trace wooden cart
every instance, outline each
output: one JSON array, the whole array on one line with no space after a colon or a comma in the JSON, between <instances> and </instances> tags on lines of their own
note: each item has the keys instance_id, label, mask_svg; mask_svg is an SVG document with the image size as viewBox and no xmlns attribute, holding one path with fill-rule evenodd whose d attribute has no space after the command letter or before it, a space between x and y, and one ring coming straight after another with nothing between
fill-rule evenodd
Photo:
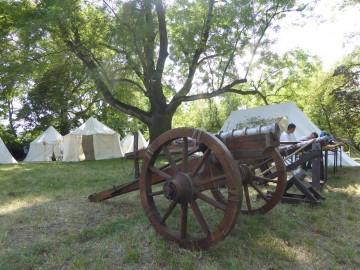
<instances>
[{"instance_id":1,"label":"wooden cart","mask_svg":"<svg viewBox=\"0 0 360 270\"><path fill-rule=\"evenodd\" d=\"M270 126L224 132L214 135L200 129L192 128L179 128L170 130L162 134L150 144L148 148L133 152L128 157L134 158L136 168L142 160L141 171L134 181L88 196L91 202L101 201L136 190L140 190L141 202L146 215L157 233L184 248L191 249L206 249L216 244L227 236L236 223L241 212L246 214L267 213L280 201L286 185L287 178L285 165L281 156L276 148L279 144L279 127L275 124Z\"/></svg>"}]
</instances>

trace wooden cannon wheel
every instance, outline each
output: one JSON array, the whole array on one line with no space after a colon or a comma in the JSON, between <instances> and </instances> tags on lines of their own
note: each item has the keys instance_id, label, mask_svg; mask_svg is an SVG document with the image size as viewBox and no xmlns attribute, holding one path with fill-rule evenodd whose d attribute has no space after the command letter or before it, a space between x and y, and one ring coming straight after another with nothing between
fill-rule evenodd
<instances>
[{"instance_id":1,"label":"wooden cannon wheel","mask_svg":"<svg viewBox=\"0 0 360 270\"><path fill-rule=\"evenodd\" d=\"M286 166L278 150L274 148L268 148L264 153L264 158L250 163L248 167L251 172L251 176L250 180L243 183L244 189L245 203L242 209L242 213L252 214L257 213L264 214L268 212L279 203L284 193L287 181L287 177Z\"/></svg>"},{"instance_id":2,"label":"wooden cannon wheel","mask_svg":"<svg viewBox=\"0 0 360 270\"><path fill-rule=\"evenodd\" d=\"M245 163L247 164L240 164L239 169L242 175L243 187L245 202L243 204L241 212L247 214L264 214L268 212L280 202L286 187L287 179L286 166L279 152L274 148L268 148L264 153L262 158L254 159ZM214 197L221 202L226 203L226 199L224 197L222 187L212 190Z\"/></svg>"},{"instance_id":3,"label":"wooden cannon wheel","mask_svg":"<svg viewBox=\"0 0 360 270\"><path fill-rule=\"evenodd\" d=\"M205 249L213 246L226 237L237 221L241 210L242 194L242 177L236 163L228 149L219 139L203 130L188 128L179 128L165 132L152 142L145 155L142 166L139 184L142 204L149 221L158 233L167 239L175 242L186 249ZM215 199L211 189L221 187L227 191L222 193L227 203L221 203ZM178 151L174 151L174 145L178 145ZM194 141L197 145L192 145Z\"/></svg>"}]
</instances>

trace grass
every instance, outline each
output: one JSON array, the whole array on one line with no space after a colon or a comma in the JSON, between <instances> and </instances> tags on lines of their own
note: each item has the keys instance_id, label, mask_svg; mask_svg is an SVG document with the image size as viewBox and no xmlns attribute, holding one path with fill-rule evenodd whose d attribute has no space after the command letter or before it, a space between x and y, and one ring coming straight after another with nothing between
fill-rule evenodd
<instances>
[{"instance_id":1,"label":"grass","mask_svg":"<svg viewBox=\"0 0 360 270\"><path fill-rule=\"evenodd\" d=\"M22 163L15 165L0 165L0 270L69 269L215 269L318 269L360 269L360 167L341 167L335 175L330 169L328 175L329 181L321 193L327 198L319 206L278 204L272 211L265 215L251 216L240 215L237 224L227 237L217 245L205 251L190 251L179 248L176 244L166 241L154 232L143 211L138 190L100 203L92 203L87 200L88 195L133 180L133 166L131 161L123 159L73 163Z\"/></svg>"}]
</instances>

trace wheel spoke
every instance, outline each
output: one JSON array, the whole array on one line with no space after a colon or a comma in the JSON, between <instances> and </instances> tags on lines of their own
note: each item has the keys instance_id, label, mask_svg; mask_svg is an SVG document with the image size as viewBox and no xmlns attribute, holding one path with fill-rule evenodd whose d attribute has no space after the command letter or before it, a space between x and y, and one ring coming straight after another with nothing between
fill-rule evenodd
<instances>
[{"instance_id":1,"label":"wheel spoke","mask_svg":"<svg viewBox=\"0 0 360 270\"><path fill-rule=\"evenodd\" d=\"M163 190L159 190L161 191L152 192L147 195L151 196L155 196L162 195L164 193Z\"/></svg>"},{"instance_id":2,"label":"wheel spoke","mask_svg":"<svg viewBox=\"0 0 360 270\"><path fill-rule=\"evenodd\" d=\"M186 238L187 230L187 221L188 209L188 205L187 203L185 204L181 204L181 215L180 213L181 230L180 235L182 239Z\"/></svg>"},{"instance_id":3,"label":"wheel spoke","mask_svg":"<svg viewBox=\"0 0 360 270\"><path fill-rule=\"evenodd\" d=\"M173 173L175 173L179 172L179 170L167 146L165 145L163 145L162 148L162 150L166 157L173 171Z\"/></svg>"},{"instance_id":4,"label":"wheel spoke","mask_svg":"<svg viewBox=\"0 0 360 270\"><path fill-rule=\"evenodd\" d=\"M278 180L277 179L273 179L259 176L255 175L253 176L252 177L252 181L266 182L277 183L278 183Z\"/></svg>"},{"instance_id":5,"label":"wheel spoke","mask_svg":"<svg viewBox=\"0 0 360 270\"><path fill-rule=\"evenodd\" d=\"M196 182L195 181L195 185L199 191L203 191L212 189L220 187L224 185L226 180L226 175L224 174L220 175L218 175L207 179Z\"/></svg>"},{"instance_id":6,"label":"wheel spoke","mask_svg":"<svg viewBox=\"0 0 360 270\"><path fill-rule=\"evenodd\" d=\"M250 183L250 184L257 192L261 197L263 199L266 201L270 201L269 200L265 194L253 183Z\"/></svg>"},{"instance_id":7,"label":"wheel spoke","mask_svg":"<svg viewBox=\"0 0 360 270\"><path fill-rule=\"evenodd\" d=\"M187 173L189 170L188 153L188 138L186 137L184 137L183 140L182 158L183 170L183 172Z\"/></svg>"},{"instance_id":8,"label":"wheel spoke","mask_svg":"<svg viewBox=\"0 0 360 270\"><path fill-rule=\"evenodd\" d=\"M167 179L165 180L170 180L171 178L171 176L163 171L164 170L161 170L152 166L149 166L149 169L154 173L162 177L163 178Z\"/></svg>"},{"instance_id":9,"label":"wheel spoke","mask_svg":"<svg viewBox=\"0 0 360 270\"><path fill-rule=\"evenodd\" d=\"M210 197L202 193L198 193L197 196L198 198L211 205L225 212L226 210L226 205L221 203Z\"/></svg>"},{"instance_id":10,"label":"wheel spoke","mask_svg":"<svg viewBox=\"0 0 360 270\"><path fill-rule=\"evenodd\" d=\"M260 167L265 165L273 159L270 158L265 160L264 160L258 163L251 166L251 168L255 170L256 169L260 168Z\"/></svg>"},{"instance_id":11,"label":"wheel spoke","mask_svg":"<svg viewBox=\"0 0 360 270\"><path fill-rule=\"evenodd\" d=\"M175 201L171 201L171 202L162 219L160 223L161 224L163 225L166 221L167 219L175 208L177 204Z\"/></svg>"},{"instance_id":12,"label":"wheel spoke","mask_svg":"<svg viewBox=\"0 0 360 270\"><path fill-rule=\"evenodd\" d=\"M196 148L187 153L187 156L190 156L196 153L197 152L199 152L199 150L200 149ZM158 168L160 169L161 170L162 170L168 167L169 167L170 164L168 163ZM174 160L175 162L175 163L180 161L184 158L182 157L180 157Z\"/></svg>"},{"instance_id":13,"label":"wheel spoke","mask_svg":"<svg viewBox=\"0 0 360 270\"><path fill-rule=\"evenodd\" d=\"M190 203L191 208L195 215L202 229L206 236L206 237L210 235L210 231L202 214L195 200Z\"/></svg>"},{"instance_id":14,"label":"wheel spoke","mask_svg":"<svg viewBox=\"0 0 360 270\"><path fill-rule=\"evenodd\" d=\"M212 151L208 148L205 152L203 157L202 157L201 161L195 169L191 174L191 176L195 176L203 165L204 165L206 161L209 157L211 152Z\"/></svg>"},{"instance_id":15,"label":"wheel spoke","mask_svg":"<svg viewBox=\"0 0 360 270\"><path fill-rule=\"evenodd\" d=\"M276 164L273 164L273 165L269 167L265 170L261 172L258 176L262 176L266 174L270 174L272 169L274 169L276 166Z\"/></svg>"},{"instance_id":16,"label":"wheel spoke","mask_svg":"<svg viewBox=\"0 0 360 270\"><path fill-rule=\"evenodd\" d=\"M252 211L251 204L250 196L249 192L248 185L244 185L243 188L244 186L244 191L246 202L247 207L248 211Z\"/></svg>"}]
</instances>

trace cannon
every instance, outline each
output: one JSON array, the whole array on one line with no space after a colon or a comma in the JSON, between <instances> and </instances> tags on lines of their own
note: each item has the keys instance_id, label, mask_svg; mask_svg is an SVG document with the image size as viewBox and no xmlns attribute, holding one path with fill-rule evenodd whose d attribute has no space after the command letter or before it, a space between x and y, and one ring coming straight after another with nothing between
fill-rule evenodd
<instances>
[{"instance_id":1,"label":"cannon","mask_svg":"<svg viewBox=\"0 0 360 270\"><path fill-rule=\"evenodd\" d=\"M287 172L293 175L288 181L281 202L294 204L301 203L308 203L314 205L320 204L326 198L318 192L325 183L327 179L327 174L322 161L322 147L328 145L328 137L320 137L309 141L297 142L296 146L289 149L280 149L280 154L282 154L286 167ZM305 181L305 177L307 176L307 172L302 169L308 162L312 162L311 171L311 182ZM301 153L297 159L293 160L293 156ZM292 187L296 188L291 192L290 190Z\"/></svg>"},{"instance_id":2,"label":"cannon","mask_svg":"<svg viewBox=\"0 0 360 270\"><path fill-rule=\"evenodd\" d=\"M282 158L278 151L280 130L277 124L267 126L212 134L198 128L178 128L167 131L154 140L146 149L136 150L126 157L134 159L135 168L135 179L127 183L90 195L88 199L94 203L140 189L141 202L145 213L156 232L168 240L175 242L182 248L191 249L206 249L215 245L227 236L237 222L240 213L249 214L264 214L271 210L281 199L286 186L287 178L286 167ZM142 160L141 172L138 168ZM244 197L245 203L242 203Z\"/></svg>"}]
</instances>

